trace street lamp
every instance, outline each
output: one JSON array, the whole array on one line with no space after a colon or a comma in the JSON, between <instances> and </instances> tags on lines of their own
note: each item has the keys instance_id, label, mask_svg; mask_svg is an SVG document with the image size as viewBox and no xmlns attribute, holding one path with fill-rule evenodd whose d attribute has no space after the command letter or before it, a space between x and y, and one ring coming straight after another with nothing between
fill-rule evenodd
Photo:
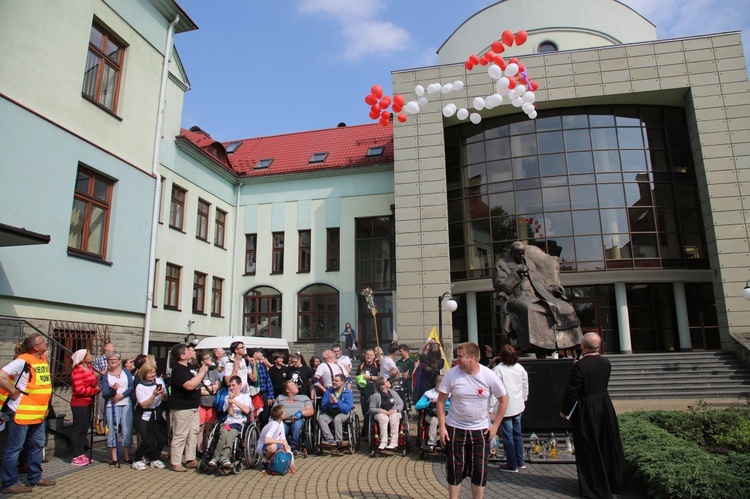
<instances>
[{"instance_id":1,"label":"street lamp","mask_svg":"<svg viewBox=\"0 0 750 499\"><path fill-rule=\"evenodd\" d=\"M192 346L196 346L199 342L195 334L191 333L189 333L185 336L184 340L184 344L185 343Z\"/></svg>"},{"instance_id":2,"label":"street lamp","mask_svg":"<svg viewBox=\"0 0 750 499\"><path fill-rule=\"evenodd\" d=\"M443 301L447 296L449 299L445 301L445 310L446 310L452 313L458 308L458 304L452 297L451 292L444 292L438 299L439 324L438 327L438 339L440 344L443 345L442 334L442 317Z\"/></svg>"},{"instance_id":3,"label":"street lamp","mask_svg":"<svg viewBox=\"0 0 750 499\"><path fill-rule=\"evenodd\" d=\"M742 296L745 300L749 300L750 302L750 281L748 281L747 280L746 285L742 292Z\"/></svg>"}]
</instances>

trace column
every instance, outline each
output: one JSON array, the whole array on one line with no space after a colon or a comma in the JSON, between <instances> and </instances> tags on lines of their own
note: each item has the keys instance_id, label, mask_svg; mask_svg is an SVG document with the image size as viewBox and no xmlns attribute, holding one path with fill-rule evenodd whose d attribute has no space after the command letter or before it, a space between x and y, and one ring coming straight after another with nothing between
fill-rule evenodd
<instances>
[{"instance_id":1,"label":"column","mask_svg":"<svg viewBox=\"0 0 750 499\"><path fill-rule=\"evenodd\" d=\"M679 342L679 350L682 352L687 352L692 351L692 344L689 329L689 320L688 316L684 282L673 282L673 290L677 323Z\"/></svg>"},{"instance_id":2,"label":"column","mask_svg":"<svg viewBox=\"0 0 750 499\"><path fill-rule=\"evenodd\" d=\"M468 341L479 345L479 341L477 313L476 292L466 292L466 305Z\"/></svg>"},{"instance_id":3,"label":"column","mask_svg":"<svg viewBox=\"0 0 750 499\"><path fill-rule=\"evenodd\" d=\"M630 335L629 314L627 302L626 286L624 282L614 282L619 331L620 353L625 354L632 354L632 347Z\"/></svg>"}]
</instances>

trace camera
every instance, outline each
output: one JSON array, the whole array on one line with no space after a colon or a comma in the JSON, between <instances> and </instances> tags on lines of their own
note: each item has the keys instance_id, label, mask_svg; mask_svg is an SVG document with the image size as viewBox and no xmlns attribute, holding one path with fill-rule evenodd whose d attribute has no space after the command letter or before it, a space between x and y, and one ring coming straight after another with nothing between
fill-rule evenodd
<instances>
[{"instance_id":1,"label":"camera","mask_svg":"<svg viewBox=\"0 0 750 499\"><path fill-rule=\"evenodd\" d=\"M216 370L217 368L217 366L213 364L212 364L208 366L208 371Z\"/></svg>"}]
</instances>

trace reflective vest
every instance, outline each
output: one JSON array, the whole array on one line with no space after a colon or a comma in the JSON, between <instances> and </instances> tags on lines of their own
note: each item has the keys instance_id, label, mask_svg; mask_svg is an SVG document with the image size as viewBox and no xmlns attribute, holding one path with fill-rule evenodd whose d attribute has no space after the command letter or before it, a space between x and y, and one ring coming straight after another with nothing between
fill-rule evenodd
<instances>
[{"instance_id":1,"label":"reflective vest","mask_svg":"<svg viewBox=\"0 0 750 499\"><path fill-rule=\"evenodd\" d=\"M27 394L22 394L18 400L18 404L14 419L14 423L20 425L26 425L37 424L43 422L47 412L52 393L52 386L51 375L48 363L46 361L29 354L22 354L17 358L23 360L29 364L28 381L24 390ZM7 393L1 390L3 396L7 398Z\"/></svg>"}]
</instances>

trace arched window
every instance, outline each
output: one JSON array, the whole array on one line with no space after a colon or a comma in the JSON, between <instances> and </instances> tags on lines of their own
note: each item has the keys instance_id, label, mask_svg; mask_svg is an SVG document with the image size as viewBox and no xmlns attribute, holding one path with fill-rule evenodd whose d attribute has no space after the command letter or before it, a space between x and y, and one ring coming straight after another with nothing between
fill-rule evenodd
<instances>
[{"instance_id":1,"label":"arched window","mask_svg":"<svg viewBox=\"0 0 750 499\"><path fill-rule=\"evenodd\" d=\"M555 52L559 51L558 46L554 41L546 40L542 42L537 46L537 53L544 53Z\"/></svg>"},{"instance_id":2,"label":"arched window","mask_svg":"<svg viewBox=\"0 0 750 499\"><path fill-rule=\"evenodd\" d=\"M252 289L247 292L244 297L244 307L243 314L245 334L251 336L263 336L268 337L281 338L282 334L282 297L277 289L265 286L261 286Z\"/></svg>"},{"instance_id":3,"label":"arched window","mask_svg":"<svg viewBox=\"0 0 750 499\"><path fill-rule=\"evenodd\" d=\"M314 284L305 288L298 293L298 341L320 341L336 339L340 331L339 322L339 292L333 287L322 284Z\"/></svg>"}]
</instances>

